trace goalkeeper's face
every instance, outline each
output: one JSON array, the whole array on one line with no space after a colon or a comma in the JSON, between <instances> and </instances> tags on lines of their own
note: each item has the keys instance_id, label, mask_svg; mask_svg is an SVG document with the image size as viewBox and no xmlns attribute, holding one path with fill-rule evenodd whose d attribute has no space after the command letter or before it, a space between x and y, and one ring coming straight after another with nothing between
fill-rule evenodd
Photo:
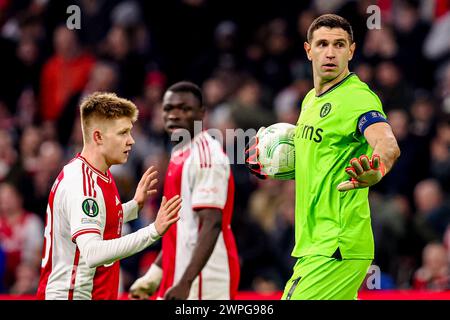
<instances>
[{"instance_id":1,"label":"goalkeeper's face","mask_svg":"<svg viewBox=\"0 0 450 320\"><path fill-rule=\"evenodd\" d=\"M329 82L348 70L348 62L352 59L355 48L355 43L351 43L349 35L343 28L333 28L321 27L313 32L310 42L311 43L305 42L304 47L309 60L312 61L314 76L320 78L321 82Z\"/></svg>"}]
</instances>

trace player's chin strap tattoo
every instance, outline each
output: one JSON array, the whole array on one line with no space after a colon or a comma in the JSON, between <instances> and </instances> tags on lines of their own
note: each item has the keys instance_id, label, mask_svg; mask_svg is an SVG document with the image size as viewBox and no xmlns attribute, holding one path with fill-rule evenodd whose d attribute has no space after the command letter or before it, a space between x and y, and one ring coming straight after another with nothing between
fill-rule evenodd
<instances>
[{"instance_id":1,"label":"player's chin strap tattoo","mask_svg":"<svg viewBox=\"0 0 450 320\"><path fill-rule=\"evenodd\" d=\"M250 172L258 178L261 179L267 179L267 175L262 171L262 166L258 159L259 152L258 147L258 140L257 136L253 136L250 140L248 144L246 145L245 150L244 157L245 155L245 163L246 167L250 170Z\"/></svg>"},{"instance_id":2,"label":"player's chin strap tattoo","mask_svg":"<svg viewBox=\"0 0 450 320\"><path fill-rule=\"evenodd\" d=\"M374 154L370 160L366 155L362 155L358 158L354 158L350 160L350 166L345 169L346 173L350 176L350 180L342 182L337 186L337 189L342 192L351 190L356 189L369 187L374 185L382 179L386 172L385 167L380 158L379 154Z\"/></svg>"}]
</instances>

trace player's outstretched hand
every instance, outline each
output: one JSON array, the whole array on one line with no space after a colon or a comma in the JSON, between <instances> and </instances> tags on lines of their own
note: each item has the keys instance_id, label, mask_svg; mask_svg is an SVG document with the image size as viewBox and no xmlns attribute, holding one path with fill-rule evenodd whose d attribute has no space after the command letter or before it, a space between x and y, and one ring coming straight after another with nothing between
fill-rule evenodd
<instances>
[{"instance_id":1,"label":"player's outstretched hand","mask_svg":"<svg viewBox=\"0 0 450 320\"><path fill-rule=\"evenodd\" d=\"M380 155L374 154L370 160L366 155L362 155L358 158L353 158L350 162L350 166L345 169L346 173L350 176L350 180L342 182L336 187L340 192L347 191L354 189L363 188L369 187L379 182L385 174L385 168L383 164L380 159Z\"/></svg>"},{"instance_id":2,"label":"player's outstretched hand","mask_svg":"<svg viewBox=\"0 0 450 320\"><path fill-rule=\"evenodd\" d=\"M265 127L261 127L256 135L250 139L249 143L246 145L244 154L245 160L245 164L252 174L260 179L267 179L267 175L262 171L262 166L258 159L259 150L258 149L258 135L261 131L265 129Z\"/></svg>"},{"instance_id":3,"label":"player's outstretched hand","mask_svg":"<svg viewBox=\"0 0 450 320\"><path fill-rule=\"evenodd\" d=\"M142 176L140 180L136 189L135 195L133 199L138 203L141 210L145 202L150 195L156 194L157 190L156 190L155 186L158 181L156 178L158 172L157 172L153 166L150 166L145 172Z\"/></svg>"},{"instance_id":4,"label":"player's outstretched hand","mask_svg":"<svg viewBox=\"0 0 450 320\"><path fill-rule=\"evenodd\" d=\"M157 264L153 263L146 273L146 274L136 280L131 286L129 292L129 298L133 300L145 300L155 293L159 286L162 278L163 272L161 268Z\"/></svg>"},{"instance_id":5,"label":"player's outstretched hand","mask_svg":"<svg viewBox=\"0 0 450 320\"><path fill-rule=\"evenodd\" d=\"M163 196L162 202L156 218L154 223L156 230L161 236L167 231L170 226L179 220L179 216L178 214L181 207L181 199L179 195L177 195L168 200Z\"/></svg>"}]
</instances>

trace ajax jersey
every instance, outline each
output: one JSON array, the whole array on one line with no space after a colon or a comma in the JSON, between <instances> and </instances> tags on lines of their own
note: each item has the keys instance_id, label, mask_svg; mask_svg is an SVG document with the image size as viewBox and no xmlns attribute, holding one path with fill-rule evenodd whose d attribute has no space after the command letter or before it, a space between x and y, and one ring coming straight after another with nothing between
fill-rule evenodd
<instances>
[{"instance_id":1,"label":"ajax jersey","mask_svg":"<svg viewBox=\"0 0 450 320\"><path fill-rule=\"evenodd\" d=\"M158 297L163 297L166 291L181 278L190 261L197 242L200 226L196 210L210 208L219 209L222 213L222 229L212 253L208 261L197 278L193 282L188 299L233 299L237 292L239 277L239 261L234 237L230 227L232 215L234 196L234 183L228 158L224 153L219 142L215 140L206 132L202 132L195 137L189 146L173 152L165 179L164 194L168 200L179 193L183 200L180 212L180 220L169 229L162 239L162 256L163 276Z\"/></svg>"},{"instance_id":2,"label":"ajax jersey","mask_svg":"<svg viewBox=\"0 0 450 320\"><path fill-rule=\"evenodd\" d=\"M82 156L78 155L72 161L65 166L54 183L49 198L47 210L43 253L41 269L41 275L37 295L38 299L70 299L117 299L119 279L119 261L94 268L89 268L80 253L75 241L78 236L85 233L97 233L105 240L120 238L123 220L123 209L115 183L109 171L105 174L95 169Z\"/></svg>"}]
</instances>

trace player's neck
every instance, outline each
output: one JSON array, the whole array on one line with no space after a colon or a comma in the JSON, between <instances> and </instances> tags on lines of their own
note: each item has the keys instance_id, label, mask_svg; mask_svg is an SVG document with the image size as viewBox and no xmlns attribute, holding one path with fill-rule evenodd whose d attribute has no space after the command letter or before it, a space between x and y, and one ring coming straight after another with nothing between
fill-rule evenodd
<instances>
[{"instance_id":1,"label":"player's neck","mask_svg":"<svg viewBox=\"0 0 450 320\"><path fill-rule=\"evenodd\" d=\"M322 94L339 82L345 78L350 72L348 68L345 68L336 78L329 80L324 80L318 76L314 76L314 85L316 96L318 96Z\"/></svg>"},{"instance_id":2,"label":"player's neck","mask_svg":"<svg viewBox=\"0 0 450 320\"><path fill-rule=\"evenodd\" d=\"M80 155L92 166L99 171L105 174L108 171L109 167L104 157L101 153L93 151L89 147L85 145Z\"/></svg>"}]
</instances>

